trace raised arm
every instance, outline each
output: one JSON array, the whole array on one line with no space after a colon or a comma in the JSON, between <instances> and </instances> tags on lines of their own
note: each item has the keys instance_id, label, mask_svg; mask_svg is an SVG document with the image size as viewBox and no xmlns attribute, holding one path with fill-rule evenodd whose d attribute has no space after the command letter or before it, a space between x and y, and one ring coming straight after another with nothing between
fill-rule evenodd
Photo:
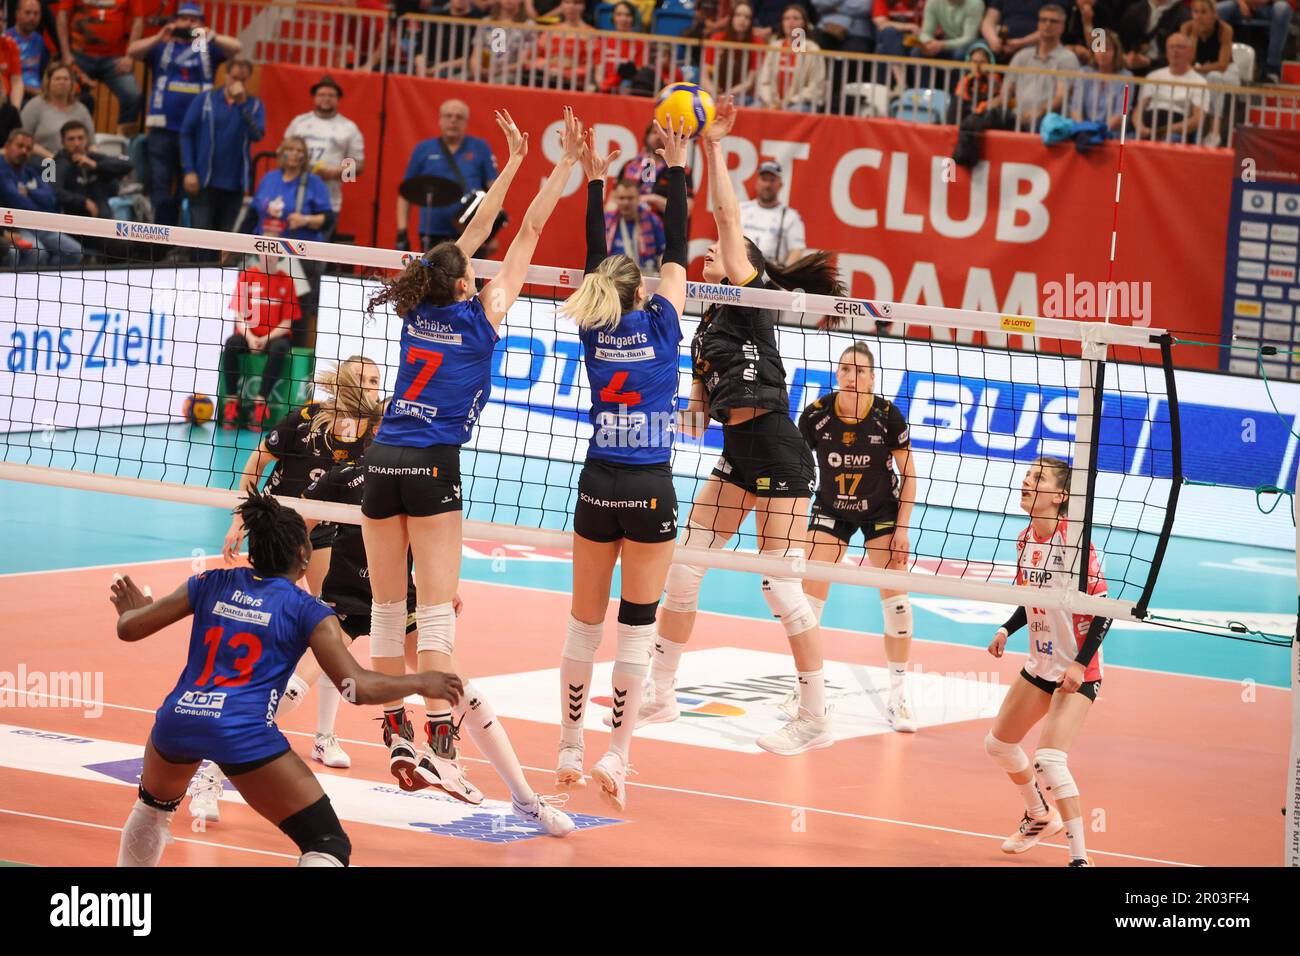
<instances>
[{"instance_id":1,"label":"raised arm","mask_svg":"<svg viewBox=\"0 0 1300 956\"><path fill-rule=\"evenodd\" d=\"M487 317L496 329L517 297L525 279L544 226L551 216L582 149L582 125L570 108L566 107L561 138L563 154L545 183L530 205L503 260L501 269L484 289L481 298Z\"/></svg>"},{"instance_id":2,"label":"raised arm","mask_svg":"<svg viewBox=\"0 0 1300 956\"><path fill-rule=\"evenodd\" d=\"M684 121L678 130L664 130L656 121L655 125L665 145L656 151L667 162L668 194L664 216L665 246L657 293L672 304L679 317L684 309L686 296L687 232L687 202L685 168L688 138L684 133Z\"/></svg>"},{"instance_id":3,"label":"raised arm","mask_svg":"<svg viewBox=\"0 0 1300 956\"><path fill-rule=\"evenodd\" d=\"M489 237L492 228L502 207L511 184L527 153L528 147L528 134L520 132L507 111L501 110L495 113L496 122L505 135L509 149L509 160L480 203L474 216L455 244L468 256L472 256Z\"/></svg>"},{"instance_id":4,"label":"raised arm","mask_svg":"<svg viewBox=\"0 0 1300 956\"><path fill-rule=\"evenodd\" d=\"M733 128L737 113L733 98L728 96L717 108L714 120L701 136L706 146L709 192L713 203L721 260L728 279L735 285L748 281L755 272L748 258L740 218L739 204L726 167L725 157L721 148L721 141Z\"/></svg>"},{"instance_id":5,"label":"raised arm","mask_svg":"<svg viewBox=\"0 0 1300 956\"><path fill-rule=\"evenodd\" d=\"M118 611L117 634L120 639L127 642L138 641L192 614L188 596L188 582L183 582L175 591L158 601L154 600L147 588L142 592L130 577L114 574L110 600Z\"/></svg>"},{"instance_id":6,"label":"raised arm","mask_svg":"<svg viewBox=\"0 0 1300 956\"><path fill-rule=\"evenodd\" d=\"M608 156L602 157L595 150L594 130L588 130L586 135L580 160L584 174L588 182L585 222L586 252L584 273L592 273L608 255L605 233L604 208L604 190L609 168L621 153L616 147Z\"/></svg>"}]
</instances>

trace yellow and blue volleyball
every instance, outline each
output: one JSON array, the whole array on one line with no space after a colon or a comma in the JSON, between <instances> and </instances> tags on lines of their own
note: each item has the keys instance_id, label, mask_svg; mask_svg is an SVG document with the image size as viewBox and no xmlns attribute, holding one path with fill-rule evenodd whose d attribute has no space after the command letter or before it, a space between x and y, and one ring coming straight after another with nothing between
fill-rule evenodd
<instances>
[{"instance_id":1,"label":"yellow and blue volleyball","mask_svg":"<svg viewBox=\"0 0 1300 956\"><path fill-rule=\"evenodd\" d=\"M670 85L661 90L657 98L655 108L655 117L661 127L678 129L684 121L686 134L693 137L708 127L715 115L715 107L713 99L709 92L694 83L679 82Z\"/></svg>"},{"instance_id":2,"label":"yellow and blue volleyball","mask_svg":"<svg viewBox=\"0 0 1300 956\"><path fill-rule=\"evenodd\" d=\"M215 408L213 400L209 396L202 394L193 394L184 400L182 408L182 415L190 424L199 425L209 422L213 419Z\"/></svg>"}]
</instances>

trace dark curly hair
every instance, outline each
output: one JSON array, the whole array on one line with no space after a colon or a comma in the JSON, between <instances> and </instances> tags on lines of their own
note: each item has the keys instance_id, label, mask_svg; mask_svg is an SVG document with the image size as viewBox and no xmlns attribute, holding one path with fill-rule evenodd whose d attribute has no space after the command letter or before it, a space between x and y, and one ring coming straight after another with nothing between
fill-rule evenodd
<instances>
[{"instance_id":1,"label":"dark curly hair","mask_svg":"<svg viewBox=\"0 0 1300 956\"><path fill-rule=\"evenodd\" d=\"M295 568L299 553L308 541L308 534L304 520L296 511L280 504L273 496L252 490L236 510L247 530L249 560L255 571L267 576L285 575Z\"/></svg>"},{"instance_id":2,"label":"dark curly hair","mask_svg":"<svg viewBox=\"0 0 1300 956\"><path fill-rule=\"evenodd\" d=\"M423 255L413 259L401 273L384 281L380 290L369 300L366 313L373 315L374 308L391 303L398 316L404 316L417 305L427 302L435 306L446 306L456 300L456 281L466 276L469 258L454 242L447 241L437 245Z\"/></svg>"}]
</instances>

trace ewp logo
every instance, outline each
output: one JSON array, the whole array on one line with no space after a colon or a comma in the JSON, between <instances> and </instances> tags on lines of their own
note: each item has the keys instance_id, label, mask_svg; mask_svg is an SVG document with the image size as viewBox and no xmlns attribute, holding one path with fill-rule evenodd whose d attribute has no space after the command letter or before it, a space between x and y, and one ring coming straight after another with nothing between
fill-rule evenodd
<instances>
[{"instance_id":1,"label":"ewp logo","mask_svg":"<svg viewBox=\"0 0 1300 956\"><path fill-rule=\"evenodd\" d=\"M743 716L746 712L744 708L679 693L676 698L680 708L680 716L706 718L733 717ZM591 703L612 709L613 703L611 696L591 697Z\"/></svg>"}]
</instances>

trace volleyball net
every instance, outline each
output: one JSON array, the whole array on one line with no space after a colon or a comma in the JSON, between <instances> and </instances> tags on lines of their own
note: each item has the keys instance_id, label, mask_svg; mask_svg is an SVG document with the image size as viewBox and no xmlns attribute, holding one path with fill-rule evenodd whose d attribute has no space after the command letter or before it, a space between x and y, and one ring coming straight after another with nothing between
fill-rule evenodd
<instances>
[{"instance_id":1,"label":"volleyball net","mask_svg":"<svg viewBox=\"0 0 1300 956\"><path fill-rule=\"evenodd\" d=\"M1156 329L691 283L683 323L679 404L690 391L689 341L704 307L719 302L781 309L778 338L794 416L835 387L835 364L849 344L866 341L876 358L876 392L893 402L907 419L917 480L906 572L870 568L858 543L839 566L810 560L798 569L809 578L1007 604L1031 603L1131 619L1145 616L1170 534L1181 480L1178 408L1168 334ZM5 210L10 270L0 274L0 330L7 357L0 376L0 478L231 508L237 503L243 465L261 437L189 420L207 408L217 414L230 392L245 403L259 391L266 356L241 355L234 382L223 371L223 352L239 318L253 326L269 313L295 318L292 349L269 399L273 419L318 395L315 382L323 371L354 355L375 361L389 396L398 372L401 320L389 309L365 310L382 277L410 262L411 253L22 211ZM492 394L461 457L466 537L529 546L568 548L577 481L588 446L590 398L576 329L555 308L581 282L581 270L535 267L500 331L492 368ZM1054 594L1015 586L1016 539L1027 523L1018 496L1025 469L1042 455L1070 463L1068 564L1074 586ZM682 522L722 450L721 428L715 422L699 441L677 433L672 457ZM788 574L786 562L760 554L752 516L725 549L681 549L680 557L700 566ZM312 519L358 522L359 508L294 499L291 505ZM1102 554L1108 596L1086 593L1088 545ZM490 279L500 263L475 261L477 275ZM815 327L828 316L841 323L835 332ZM844 449L867 457L883 450Z\"/></svg>"}]
</instances>

